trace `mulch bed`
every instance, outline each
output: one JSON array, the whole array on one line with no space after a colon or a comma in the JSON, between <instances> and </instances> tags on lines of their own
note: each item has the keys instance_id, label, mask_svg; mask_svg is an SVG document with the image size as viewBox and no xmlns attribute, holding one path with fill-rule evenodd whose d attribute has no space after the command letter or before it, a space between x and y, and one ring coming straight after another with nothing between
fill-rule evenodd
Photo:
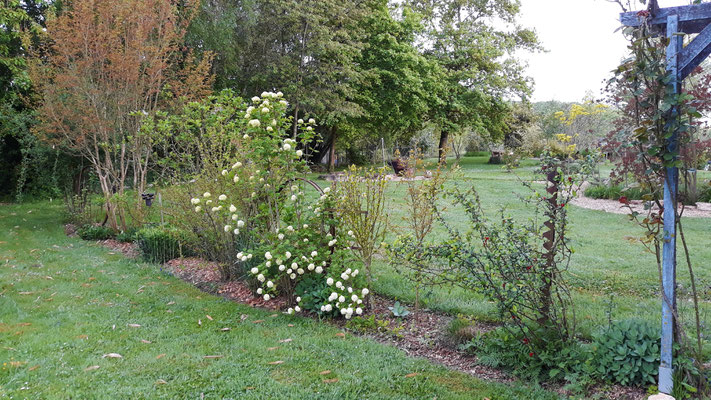
<instances>
[{"instance_id":1,"label":"mulch bed","mask_svg":"<svg viewBox=\"0 0 711 400\"><path fill-rule=\"evenodd\" d=\"M138 256L139 252L138 248L136 244L132 243L121 242L113 239L107 239L109 240L98 241L99 244L112 250L121 253L125 256L130 258L134 258Z\"/></svg>"}]
</instances>

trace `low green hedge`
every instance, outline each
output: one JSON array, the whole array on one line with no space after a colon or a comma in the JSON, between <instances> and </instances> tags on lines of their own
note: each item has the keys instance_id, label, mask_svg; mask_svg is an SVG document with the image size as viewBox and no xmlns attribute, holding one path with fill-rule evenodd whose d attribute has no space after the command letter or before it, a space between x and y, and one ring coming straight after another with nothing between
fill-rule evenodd
<instances>
[{"instance_id":1,"label":"low green hedge","mask_svg":"<svg viewBox=\"0 0 711 400\"><path fill-rule=\"evenodd\" d=\"M156 263L163 263L169 260L176 258L194 255L192 240L189 234L176 228L163 226L157 227L148 227L140 229L135 235L142 257L146 261Z\"/></svg>"}]
</instances>

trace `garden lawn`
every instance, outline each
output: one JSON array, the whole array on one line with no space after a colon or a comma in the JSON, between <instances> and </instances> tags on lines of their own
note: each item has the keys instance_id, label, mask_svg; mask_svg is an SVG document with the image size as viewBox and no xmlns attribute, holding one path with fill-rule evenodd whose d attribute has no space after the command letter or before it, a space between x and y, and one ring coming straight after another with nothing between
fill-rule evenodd
<instances>
[{"instance_id":1,"label":"garden lawn","mask_svg":"<svg viewBox=\"0 0 711 400\"><path fill-rule=\"evenodd\" d=\"M570 246L575 250L567 277L571 286L580 333L588 338L596 331L608 326L608 321L630 318L641 318L657 326L660 318L660 306L658 275L653 254L647 253L641 244L628 240L642 235L642 230L628 220L628 216L569 206ZM509 174L501 165L487 165L487 157L465 157L460 162L461 174L450 184L465 189L474 186L479 194L486 213L494 219L502 207L505 214L523 222L532 217L532 206L522 202L518 196L527 196L531 192L522 186L519 179L534 179L535 160L523 160L521 167ZM683 222L702 299L702 323L709 327L711 313L711 232L711 218L684 218ZM424 288L422 302L425 307L454 314L460 313L473 316L480 320L494 321L498 319L493 305L480 295L457 288L447 287ZM407 280L384 259L380 259L373 265L375 277L374 289L377 293L414 304L414 285ZM693 309L690 302L688 273L680 243L678 261L679 307L690 332L693 324ZM393 225L404 225L406 183L390 183L388 187L388 203L386 207ZM455 227L465 230L470 227L462 211L449 205L445 218ZM432 232L430 240L446 240L446 233L440 225ZM602 178L608 176L612 166L607 164L599 167ZM699 181L711 178L711 173L700 172ZM392 232L386 240L391 243L395 236ZM707 346L707 353L711 353L711 346Z\"/></svg>"},{"instance_id":2,"label":"garden lawn","mask_svg":"<svg viewBox=\"0 0 711 400\"><path fill-rule=\"evenodd\" d=\"M65 236L61 224L61 207L46 202L19 206L0 205L0 397L19 398L96 398L125 399L155 398L334 399L483 399L552 399L557 397L541 389L485 382L423 361L406 357L400 350L348 334L344 337L336 336L340 331L327 323L255 309L206 294L160 270L160 266L136 262L97 245ZM384 270L380 274L380 286L393 274ZM121 354L121 358L104 357L111 353Z\"/></svg>"}]
</instances>

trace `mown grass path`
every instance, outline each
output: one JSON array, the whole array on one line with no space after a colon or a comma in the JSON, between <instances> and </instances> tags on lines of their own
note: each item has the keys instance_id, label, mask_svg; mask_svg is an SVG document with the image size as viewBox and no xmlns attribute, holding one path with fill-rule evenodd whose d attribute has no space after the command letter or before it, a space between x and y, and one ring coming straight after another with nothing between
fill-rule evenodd
<instances>
[{"instance_id":1,"label":"mown grass path","mask_svg":"<svg viewBox=\"0 0 711 400\"><path fill-rule=\"evenodd\" d=\"M0 205L0 374L0 397L22 399L136 399L147 398L342 399L552 399L557 397L540 389L487 382L406 356L399 350L348 334L340 338L338 328L313 320L254 309L206 294L160 270L158 266L136 262L97 245L65 236L60 223L60 207L46 202L21 206ZM104 357L111 353L120 354L121 358Z\"/></svg>"}]
</instances>

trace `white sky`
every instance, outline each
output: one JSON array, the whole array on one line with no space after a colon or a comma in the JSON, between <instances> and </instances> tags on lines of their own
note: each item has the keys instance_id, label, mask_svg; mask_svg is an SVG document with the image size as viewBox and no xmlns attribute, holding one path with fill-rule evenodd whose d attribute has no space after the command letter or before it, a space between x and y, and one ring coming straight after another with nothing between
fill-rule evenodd
<instances>
[{"instance_id":1,"label":"white sky","mask_svg":"<svg viewBox=\"0 0 711 400\"><path fill-rule=\"evenodd\" d=\"M600 97L600 92L612 71L625 56L627 43L620 32L614 32L620 25L618 19L621 10L618 5L604 0L522 0L522 10L519 20L522 26L536 29L543 46L549 51L547 53L521 54L520 58L528 62L528 75L534 78L535 83L533 101L559 100L564 101L581 101L588 90L596 97ZM658 0L660 8L689 4L689 0Z\"/></svg>"}]
</instances>

